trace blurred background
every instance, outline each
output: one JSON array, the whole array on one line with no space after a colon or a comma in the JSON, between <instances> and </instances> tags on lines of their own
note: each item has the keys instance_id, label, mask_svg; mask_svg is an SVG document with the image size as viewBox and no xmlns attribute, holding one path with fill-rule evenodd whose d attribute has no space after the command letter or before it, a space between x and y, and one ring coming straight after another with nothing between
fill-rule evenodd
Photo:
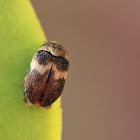
<instances>
[{"instance_id":1,"label":"blurred background","mask_svg":"<svg viewBox=\"0 0 140 140\"><path fill-rule=\"evenodd\" d=\"M92 0L31 0L32 3L40 20L48 40L53 40L58 41L65 46L70 56L70 67L66 84L62 97L63 109L63 140L140 140L140 1L138 0Z\"/></svg>"}]
</instances>

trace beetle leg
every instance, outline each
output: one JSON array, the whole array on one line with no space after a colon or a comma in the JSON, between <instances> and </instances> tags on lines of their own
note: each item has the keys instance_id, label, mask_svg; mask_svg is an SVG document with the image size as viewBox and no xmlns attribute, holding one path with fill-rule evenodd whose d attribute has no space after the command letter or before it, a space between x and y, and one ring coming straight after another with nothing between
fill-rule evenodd
<instances>
[{"instance_id":1,"label":"beetle leg","mask_svg":"<svg viewBox=\"0 0 140 140\"><path fill-rule=\"evenodd\" d=\"M44 107L43 106L43 111L47 111L46 110L51 108L51 104L50 106Z\"/></svg>"},{"instance_id":2,"label":"beetle leg","mask_svg":"<svg viewBox=\"0 0 140 140\"><path fill-rule=\"evenodd\" d=\"M25 82L25 79L24 79L21 84L22 86Z\"/></svg>"},{"instance_id":3,"label":"beetle leg","mask_svg":"<svg viewBox=\"0 0 140 140\"><path fill-rule=\"evenodd\" d=\"M23 101L24 101L26 106L31 106L32 104L27 97L28 96L24 96Z\"/></svg>"},{"instance_id":4,"label":"beetle leg","mask_svg":"<svg viewBox=\"0 0 140 140\"><path fill-rule=\"evenodd\" d=\"M35 104L33 104L37 107L40 107L40 103L38 102Z\"/></svg>"}]
</instances>

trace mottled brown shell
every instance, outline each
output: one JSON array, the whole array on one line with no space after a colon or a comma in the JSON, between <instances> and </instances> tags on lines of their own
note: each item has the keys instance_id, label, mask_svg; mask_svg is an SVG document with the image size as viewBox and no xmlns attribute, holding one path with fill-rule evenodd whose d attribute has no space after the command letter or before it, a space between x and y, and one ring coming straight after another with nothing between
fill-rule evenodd
<instances>
[{"instance_id":1,"label":"mottled brown shell","mask_svg":"<svg viewBox=\"0 0 140 140\"><path fill-rule=\"evenodd\" d=\"M46 108L50 107L53 102L56 101L61 94L63 90L68 69L69 65L68 54L64 48L59 44L55 42L48 42L38 49L37 53L34 56L31 62L29 70L25 78L24 83L24 102L28 105L34 104L36 106L43 106L41 107Z\"/></svg>"}]
</instances>

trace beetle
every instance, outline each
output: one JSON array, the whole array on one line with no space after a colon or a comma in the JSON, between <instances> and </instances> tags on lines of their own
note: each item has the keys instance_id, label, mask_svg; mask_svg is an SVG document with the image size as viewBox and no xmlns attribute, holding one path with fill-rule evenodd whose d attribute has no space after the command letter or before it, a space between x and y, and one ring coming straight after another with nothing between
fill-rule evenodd
<instances>
[{"instance_id":1,"label":"beetle","mask_svg":"<svg viewBox=\"0 0 140 140\"><path fill-rule=\"evenodd\" d=\"M51 107L52 103L56 101L60 96L61 95L64 88L65 81L66 79L69 66L69 59L67 51L66 51L62 45L54 41L50 41L41 46L37 51L33 57L31 63L30 62L30 67L26 76L24 80L24 99L23 99L26 105L29 106L33 104L38 107L40 106L43 107L44 110Z\"/></svg>"}]
</instances>

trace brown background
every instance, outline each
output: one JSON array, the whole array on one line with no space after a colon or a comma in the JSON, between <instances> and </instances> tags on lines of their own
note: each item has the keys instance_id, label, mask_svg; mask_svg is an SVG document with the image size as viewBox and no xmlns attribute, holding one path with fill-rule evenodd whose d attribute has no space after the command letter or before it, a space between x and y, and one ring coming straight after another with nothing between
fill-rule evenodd
<instances>
[{"instance_id":1,"label":"brown background","mask_svg":"<svg viewBox=\"0 0 140 140\"><path fill-rule=\"evenodd\" d=\"M62 95L63 105L63 140L140 140L140 1L138 0L59 0L32 0L33 4L47 36L48 40L56 40L63 44L68 51L70 56L71 63L67 81L63 96Z\"/></svg>"}]
</instances>

